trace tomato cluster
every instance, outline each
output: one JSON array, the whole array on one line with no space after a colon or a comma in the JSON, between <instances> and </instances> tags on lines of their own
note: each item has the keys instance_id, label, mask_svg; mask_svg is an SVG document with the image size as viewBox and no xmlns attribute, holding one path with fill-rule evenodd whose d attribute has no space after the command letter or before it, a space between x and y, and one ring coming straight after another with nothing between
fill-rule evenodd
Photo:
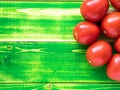
<instances>
[{"instance_id":1,"label":"tomato cluster","mask_svg":"<svg viewBox=\"0 0 120 90\"><path fill-rule=\"evenodd\" d=\"M86 45L90 45L87 50L86 53L86 58L90 65L94 66L95 67L99 67L104 65L107 64L106 73L107 75L110 79L120 81L120 0L110 0L111 5L113 6L115 10L110 12L109 9L110 3L109 5L109 0L84 0L80 8L80 11L82 15L85 19L85 21L81 22L75 26L73 33L75 39L81 44ZM111 44L107 41L102 39L103 40L98 39L100 35L100 34L104 34L107 38L114 39L114 47L117 52L117 54L112 55L112 48ZM97 24L100 23L100 25Z\"/></svg>"}]
</instances>

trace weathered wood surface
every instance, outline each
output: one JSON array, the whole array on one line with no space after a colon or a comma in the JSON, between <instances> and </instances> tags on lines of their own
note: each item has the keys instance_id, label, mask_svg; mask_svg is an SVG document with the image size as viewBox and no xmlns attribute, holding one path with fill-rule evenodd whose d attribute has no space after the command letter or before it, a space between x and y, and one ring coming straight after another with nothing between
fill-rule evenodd
<instances>
[{"instance_id":1,"label":"weathered wood surface","mask_svg":"<svg viewBox=\"0 0 120 90\"><path fill-rule=\"evenodd\" d=\"M0 90L11 90L15 89L20 90L83 90L87 89L92 90L107 90L112 89L118 90L120 89L120 85L118 82L108 79L105 72L106 66L98 68L91 67L86 61L85 54L87 47L79 44L75 41L72 34L74 26L79 22L84 20L80 14L79 9L81 2L2 2L1 0L0 5L0 61Z\"/></svg>"}]
</instances>

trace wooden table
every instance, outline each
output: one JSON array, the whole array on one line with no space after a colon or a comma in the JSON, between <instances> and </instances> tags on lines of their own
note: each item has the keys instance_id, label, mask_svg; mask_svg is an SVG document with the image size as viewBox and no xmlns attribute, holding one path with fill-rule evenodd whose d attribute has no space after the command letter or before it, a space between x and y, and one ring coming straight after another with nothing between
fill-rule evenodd
<instances>
[{"instance_id":1,"label":"wooden table","mask_svg":"<svg viewBox=\"0 0 120 90\"><path fill-rule=\"evenodd\" d=\"M57 90L88 90L86 89L93 90L107 90L111 89L120 90L120 83L115 81L110 80L106 75L106 66L98 68L91 67L86 60L85 53L88 46L81 45L74 40L72 33L73 33L73 29L77 23L85 20L83 18L80 14L79 8L82 2L28 2L10 1L12 2L2 1L0 3L0 90Z\"/></svg>"}]
</instances>

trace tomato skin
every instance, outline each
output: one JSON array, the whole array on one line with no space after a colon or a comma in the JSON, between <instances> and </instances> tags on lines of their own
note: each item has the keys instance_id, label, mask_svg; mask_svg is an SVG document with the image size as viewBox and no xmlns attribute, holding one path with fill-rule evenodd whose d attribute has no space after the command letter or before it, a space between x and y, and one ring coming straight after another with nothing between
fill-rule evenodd
<instances>
[{"instance_id":1,"label":"tomato skin","mask_svg":"<svg viewBox=\"0 0 120 90\"><path fill-rule=\"evenodd\" d=\"M101 20L107 13L109 7L109 3L108 0L84 0L84 1L81 6L80 9L80 11L83 17L87 20L93 22L97 22Z\"/></svg>"},{"instance_id":2,"label":"tomato skin","mask_svg":"<svg viewBox=\"0 0 120 90\"><path fill-rule=\"evenodd\" d=\"M108 64L107 68L106 69L107 76L111 79L114 80L120 81L120 54L117 54L113 55L113 56Z\"/></svg>"},{"instance_id":3,"label":"tomato skin","mask_svg":"<svg viewBox=\"0 0 120 90\"><path fill-rule=\"evenodd\" d=\"M120 37L115 41L114 46L115 50L119 53L120 53Z\"/></svg>"},{"instance_id":4,"label":"tomato skin","mask_svg":"<svg viewBox=\"0 0 120 90\"><path fill-rule=\"evenodd\" d=\"M120 12L113 12L109 14L103 19L103 20L101 24L101 29L102 31L107 37L112 38L116 38L120 36Z\"/></svg>"},{"instance_id":5,"label":"tomato skin","mask_svg":"<svg viewBox=\"0 0 120 90\"><path fill-rule=\"evenodd\" d=\"M112 55L112 48L109 43L103 40L99 40L101 41L97 41L94 43L89 47L88 48L86 54L86 58L91 65L95 67L99 67L104 65L108 62Z\"/></svg>"},{"instance_id":6,"label":"tomato skin","mask_svg":"<svg viewBox=\"0 0 120 90\"><path fill-rule=\"evenodd\" d=\"M96 41L100 34L100 31L97 25L90 22L80 22L80 23L75 26L77 27L75 27L73 32L74 36L74 37L80 44L87 45L93 43L95 41Z\"/></svg>"},{"instance_id":7,"label":"tomato skin","mask_svg":"<svg viewBox=\"0 0 120 90\"><path fill-rule=\"evenodd\" d=\"M110 0L110 2L115 9L120 10L120 0Z\"/></svg>"}]
</instances>

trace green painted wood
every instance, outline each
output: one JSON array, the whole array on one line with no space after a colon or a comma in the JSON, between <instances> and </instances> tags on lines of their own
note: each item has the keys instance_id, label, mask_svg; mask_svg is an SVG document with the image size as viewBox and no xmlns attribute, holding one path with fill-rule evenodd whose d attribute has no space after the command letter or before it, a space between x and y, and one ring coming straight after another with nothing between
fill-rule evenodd
<instances>
[{"instance_id":1,"label":"green painted wood","mask_svg":"<svg viewBox=\"0 0 120 90\"><path fill-rule=\"evenodd\" d=\"M0 90L48 90L49 86L48 88L48 84L31 84L25 83L27 84L22 83L24 84L20 83L22 84L0 84ZM53 87L53 89L54 89L54 88Z\"/></svg>"},{"instance_id":2,"label":"green painted wood","mask_svg":"<svg viewBox=\"0 0 120 90\"><path fill-rule=\"evenodd\" d=\"M9 2L14 1L21 1L34 2L80 2L84 0L56 0L58 1L54 0L0 0L1 1L11 1Z\"/></svg>"},{"instance_id":3,"label":"green painted wood","mask_svg":"<svg viewBox=\"0 0 120 90\"><path fill-rule=\"evenodd\" d=\"M87 47L88 46L82 46L75 42L1 42L0 45L0 70L1 74L0 75L1 78L0 79L1 82L104 82L109 83L114 81L108 79L105 72L105 66L100 68L96 68L92 67L87 63L86 59L85 54Z\"/></svg>"},{"instance_id":4,"label":"green painted wood","mask_svg":"<svg viewBox=\"0 0 120 90\"><path fill-rule=\"evenodd\" d=\"M87 89L94 90L107 90L120 89L120 85L118 82L108 79L105 72L106 66L98 68L91 67L87 62L85 57L85 53L88 46L84 46L77 43L74 39L72 33L74 28L76 24L84 20L80 13L79 8L82 2L5 2L1 1L0 4L0 61L0 90L15 90L13 89L22 90L73 90L78 89L83 90Z\"/></svg>"},{"instance_id":5,"label":"green painted wood","mask_svg":"<svg viewBox=\"0 0 120 90\"><path fill-rule=\"evenodd\" d=\"M85 84L79 83L27 83L25 84L0 84L0 90L16 90L14 89L19 90L111 90L116 89L114 90L119 90L120 88L120 86L119 88L120 84L92 84L88 83L90 84L87 84L83 83Z\"/></svg>"},{"instance_id":6,"label":"green painted wood","mask_svg":"<svg viewBox=\"0 0 120 90\"><path fill-rule=\"evenodd\" d=\"M62 2L64 3L58 2L45 2L47 3L41 2L12 2L7 3L5 2L1 2L0 5L0 41L51 41L49 40L53 41L70 40L74 40L72 34L73 31L72 31L74 27L78 22L83 21L83 19L80 13L79 9L81 2L77 3L79 2Z\"/></svg>"},{"instance_id":7,"label":"green painted wood","mask_svg":"<svg viewBox=\"0 0 120 90\"><path fill-rule=\"evenodd\" d=\"M80 11L79 9L82 2L6 2L1 2L0 5L0 41L74 41L73 35L72 35L74 27L80 22L85 20L84 19L80 13Z\"/></svg>"}]
</instances>

